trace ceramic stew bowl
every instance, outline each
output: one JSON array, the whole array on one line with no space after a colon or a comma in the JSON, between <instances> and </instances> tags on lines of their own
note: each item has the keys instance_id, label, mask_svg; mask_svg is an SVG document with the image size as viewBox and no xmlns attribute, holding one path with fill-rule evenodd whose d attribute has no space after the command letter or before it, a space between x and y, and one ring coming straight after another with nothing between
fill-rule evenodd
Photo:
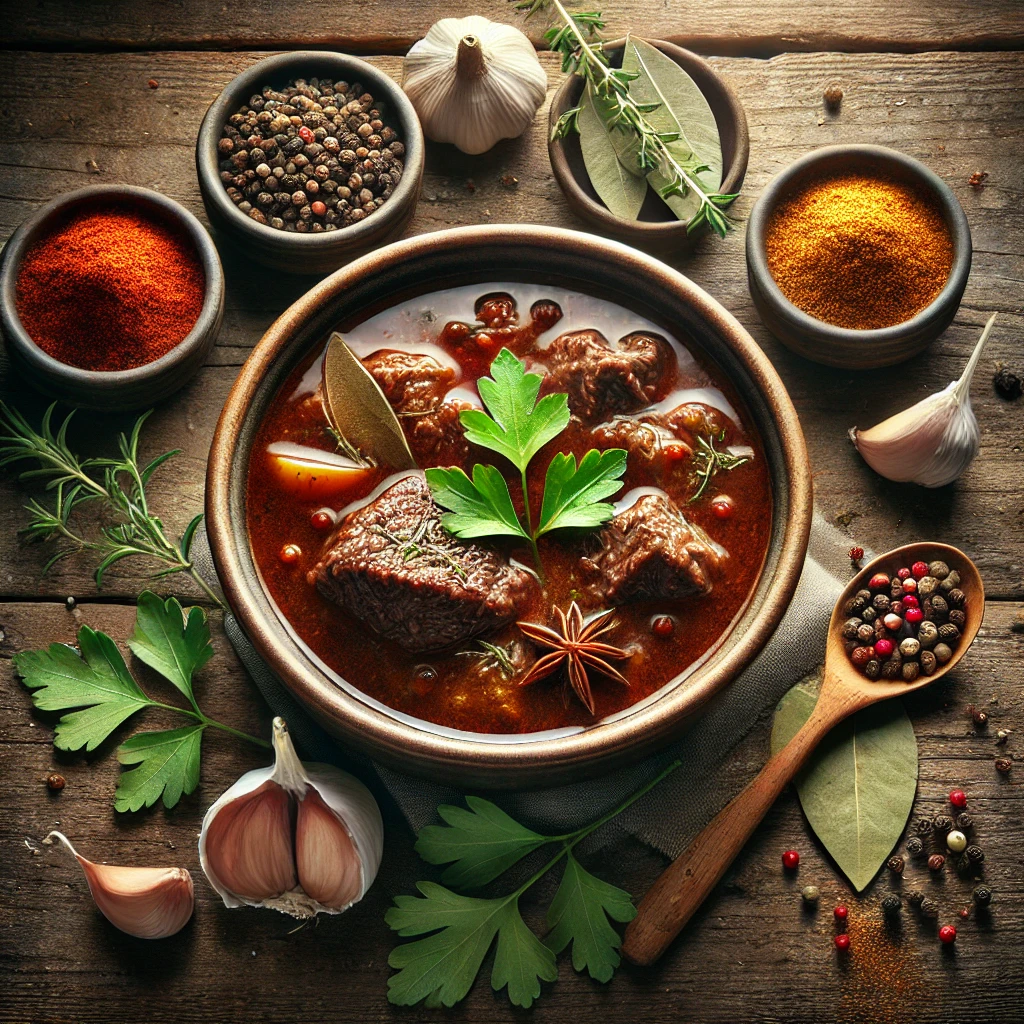
<instances>
[{"instance_id":1,"label":"ceramic stew bowl","mask_svg":"<svg viewBox=\"0 0 1024 1024\"><path fill-rule=\"evenodd\" d=\"M549 139L548 148L553 172L572 209L605 235L614 235L630 244L664 254L689 249L707 230L706 226L689 235L685 223L675 218L662 201L649 190L638 221L631 221L613 215L599 199L585 170L578 135L574 133L559 139ZM744 180L749 154L749 135L745 112L735 93L704 59L672 43L659 40L646 40L673 60L692 78L707 100L718 125L723 156L723 178L720 191L726 194L738 192ZM584 83L578 75L566 77L550 103L549 133L565 111L579 105ZM625 40L618 40L603 47L614 66L620 64Z\"/></svg>"},{"instance_id":2,"label":"ceramic stew bowl","mask_svg":"<svg viewBox=\"0 0 1024 1024\"><path fill-rule=\"evenodd\" d=\"M972 259L972 242L968 219L950 187L924 164L895 150L873 145L840 145L819 148L798 159L770 182L754 205L747 226L746 255L750 293L764 323L781 342L798 354L821 364L848 369L872 369L901 363L924 350L951 323L959 307L968 280ZM858 172L886 177L922 188L935 197L949 230L955 251L948 281L934 301L909 320L888 328L861 330L837 327L810 316L786 298L768 269L765 241L767 223L775 208L814 179L831 174Z\"/></svg>"},{"instance_id":3,"label":"ceramic stew bowl","mask_svg":"<svg viewBox=\"0 0 1024 1024\"><path fill-rule=\"evenodd\" d=\"M210 236L198 219L174 200L152 190L124 185L96 185L66 193L41 207L20 225L6 244L0 264L0 325L11 361L22 377L45 394L74 406L103 411L129 411L150 406L177 391L199 370L213 347L222 322L224 306L224 276L217 250ZM18 318L16 296L18 274L25 254L37 240L63 225L71 216L111 205L133 208L183 233L192 243L205 276L205 299L198 318L190 333L161 358L132 369L120 371L94 371L68 365L45 353L32 339Z\"/></svg>"},{"instance_id":4,"label":"ceramic stew bowl","mask_svg":"<svg viewBox=\"0 0 1024 1024\"><path fill-rule=\"evenodd\" d=\"M418 117L404 92L389 76L369 63L344 54L316 51L298 51L265 58L235 77L210 106L201 124L196 145L196 166L201 194L211 223L231 237L244 254L266 266L290 273L321 274L333 270L349 259L400 235L413 216L421 187L424 163L424 140ZM405 146L403 176L386 203L363 221L332 232L302 234L282 231L259 223L237 209L220 180L218 142L226 121L267 84L279 89L296 80L317 77L362 84Z\"/></svg>"},{"instance_id":5,"label":"ceramic stew bowl","mask_svg":"<svg viewBox=\"0 0 1024 1024\"><path fill-rule=\"evenodd\" d=\"M804 562L812 511L812 488L806 449L798 418L781 381L756 343L723 307L679 273L634 249L585 234L526 225L462 227L403 240L353 263L318 284L277 319L252 352L230 394L217 427L208 464L207 489L208 530L216 566L230 607L255 647L292 694L347 748L361 751L394 768L462 786L487 788L544 786L591 777L645 756L677 737L713 695L730 683L764 646L788 606ZM340 324L379 309L394 300L476 281L548 282L602 296L664 325L714 360L744 398L764 444L773 486L773 528L766 560L752 598L731 629L702 663L638 705L584 730L510 737L459 732L391 714L330 679L295 641L265 593L252 558L246 527L246 479L253 436L277 388L299 361Z\"/></svg>"}]
</instances>

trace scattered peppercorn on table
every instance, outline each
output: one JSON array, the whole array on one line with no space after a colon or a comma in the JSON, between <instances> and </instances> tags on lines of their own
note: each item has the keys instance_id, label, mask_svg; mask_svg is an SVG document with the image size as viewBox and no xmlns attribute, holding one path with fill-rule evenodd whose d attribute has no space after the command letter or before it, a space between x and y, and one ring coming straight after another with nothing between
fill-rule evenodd
<instances>
[{"instance_id":1,"label":"scattered peppercorn on table","mask_svg":"<svg viewBox=\"0 0 1024 1024\"><path fill-rule=\"evenodd\" d=\"M939 901L940 919L906 910L887 926L879 904L897 874L890 867L859 897L851 891L812 836L791 792L782 798L707 903L655 969L621 968L607 988L561 964L559 981L530 1012L534 1021L564 1024L594 1014L609 1022L1017 1021L1024 965L1024 404L1000 397L991 382L1000 362L1021 373L1024 327L1023 25L1016 0L761 4L720 0L692 9L645 0L599 3L610 29L633 29L708 53L746 107L751 139L749 171L733 211L741 226L724 240L703 239L695 254L670 261L726 305L765 348L793 396L809 442L819 511L859 545L881 550L919 538L958 544L978 563L989 598L983 631L962 668L908 702L919 743L920 779L913 817L969 813L984 859L989 914L959 918L971 890L947 872L940 886L916 865L924 903ZM7 666L0 705L0 849L0 1022L228 1022L441 1020L444 1011L404 1011L386 1003L387 958L396 941L382 919L393 897L422 875L405 822L382 796L388 839L379 878L365 899L346 915L300 929L272 913L228 912L197 870L195 920L177 937L147 946L114 930L93 910L74 861L26 844L59 827L96 861L194 865L201 813L230 781L267 760L241 744L208 744L198 790L172 810L116 816L108 798L119 770L115 758L54 754L50 728ZM209 103L233 76L272 50L323 46L363 55L398 80L403 52L438 18L473 13L521 25L503 0L481 0L472 11L431 0L380 5L318 0L284 9L261 0L76 4L71 0L28 0L6 16L0 82L6 125L0 145L0 233L5 239L39 203L85 183L123 182L158 189L203 217L193 160L196 131ZM782 348L761 325L747 291L742 224L762 187L778 170L815 146L872 141L924 160L953 188L971 223L975 247L972 275L954 324L924 354L894 369L857 373L812 365ZM263 269L226 245L227 311L217 346L193 383L158 408L146 430L154 451L183 448L150 485L170 531L181 531L202 504L205 461L216 419L239 367L268 324L315 281ZM98 596L87 563L70 558L42 575L49 551L13 538L29 492L5 474L0 483L0 651L5 656L72 638L82 622L121 638L130 634L145 566L129 561L111 570ZM470 223L537 222L582 230L550 173L545 106L525 136L470 159L445 146L429 146L422 198L409 234ZM884 482L863 463L846 437L954 380L993 310L1000 323L978 371L972 396L982 433L980 455L957 485L936 492ZM205 712L267 736L271 719L234 656L213 613L215 657L199 676ZM665 865L661 855L624 837L587 860L592 871L640 897ZM481 979L452 1019L490 1022L521 1017ZM767 725L736 748L722 803L758 770L767 754ZM103 450L130 421L80 413L73 422L78 451ZM46 403L14 378L0 354L0 394L37 422ZM550 901L556 880L547 880L521 902L527 920ZM180 576L173 592L207 606L209 599ZM551 90L561 79L557 59L541 54ZM841 103L825 105L824 91L839 86ZM781 867L789 849L800 854L794 869ZM536 41L543 26L524 25Z\"/></svg>"}]
</instances>

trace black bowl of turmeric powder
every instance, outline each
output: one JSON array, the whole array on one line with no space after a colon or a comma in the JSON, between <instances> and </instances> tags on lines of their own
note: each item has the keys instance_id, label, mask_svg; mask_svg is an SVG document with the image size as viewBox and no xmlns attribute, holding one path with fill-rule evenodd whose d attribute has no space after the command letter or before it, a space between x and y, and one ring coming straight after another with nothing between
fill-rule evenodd
<instances>
[{"instance_id":1,"label":"black bowl of turmeric powder","mask_svg":"<svg viewBox=\"0 0 1024 1024\"><path fill-rule=\"evenodd\" d=\"M19 226L6 245L0 263L0 325L11 364L23 379L44 393L76 406L104 411L125 411L151 405L182 387L203 364L213 346L222 321L224 304L224 277L216 247L198 219L174 201L152 190L123 185L103 185L84 188L61 196L40 208Z\"/></svg>"},{"instance_id":2,"label":"black bowl of turmeric powder","mask_svg":"<svg viewBox=\"0 0 1024 1024\"><path fill-rule=\"evenodd\" d=\"M951 189L924 164L895 150L871 145L826 146L802 157L772 180L759 198L749 218L746 239L748 278L752 298L766 326L786 347L815 362L848 369L869 369L896 364L916 355L948 327L958 308L970 273L972 246L968 220Z\"/></svg>"}]
</instances>

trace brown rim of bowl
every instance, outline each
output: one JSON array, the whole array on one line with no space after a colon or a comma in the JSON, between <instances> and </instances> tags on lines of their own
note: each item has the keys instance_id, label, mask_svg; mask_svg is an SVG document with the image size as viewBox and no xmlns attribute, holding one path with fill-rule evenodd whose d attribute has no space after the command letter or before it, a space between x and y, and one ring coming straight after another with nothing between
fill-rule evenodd
<instances>
[{"instance_id":1,"label":"brown rim of bowl","mask_svg":"<svg viewBox=\"0 0 1024 1024\"><path fill-rule=\"evenodd\" d=\"M245 633L274 672L316 717L345 742L391 766L426 777L480 787L545 786L600 773L612 766L637 760L675 738L702 705L747 666L770 638L790 603L803 567L812 516L812 482L806 447L797 414L780 378L761 349L729 312L684 276L637 250L583 233L520 224L454 228L401 241L356 260L313 287L273 323L246 361L228 397L214 435L207 470L206 512L212 553L227 600ZM374 709L326 678L286 635L252 565L245 523L237 521L238 501L244 501L244 478L233 480L238 440L264 377L305 324L321 338L338 318L325 312L326 304L337 296L385 277L389 267L440 256L466 260L475 246L501 253L517 247L552 251L567 263L603 258L623 280L644 279L646 288L664 290L693 314L756 386L757 400L778 436L777 473L785 473L785 492L772 495L778 526L769 549L775 568L769 581L763 571L754 592L764 596L755 611L750 603L709 660L688 679L642 709L572 735L526 742L480 741L420 730Z\"/></svg>"},{"instance_id":2,"label":"brown rim of bowl","mask_svg":"<svg viewBox=\"0 0 1024 1024\"><path fill-rule=\"evenodd\" d=\"M217 249L202 223L178 202L152 189L122 184L91 185L60 195L33 212L14 231L0 256L0 325L8 345L16 352L16 360L28 370L32 383L78 406L121 411L158 401L179 388L196 372L214 342L222 321L225 297L224 275ZM31 337L18 317L16 295L17 279L25 254L51 222L57 223L77 207L96 208L126 204L138 205L166 224L175 225L194 246L196 258L204 273L204 301L195 324L187 335L163 356L137 367L118 371L95 371L66 364L45 352ZM193 367L181 373L174 372L184 363L194 363ZM126 396L127 404L121 404L121 395Z\"/></svg>"},{"instance_id":3,"label":"brown rim of bowl","mask_svg":"<svg viewBox=\"0 0 1024 1024\"><path fill-rule=\"evenodd\" d=\"M739 192L745 177L749 156L749 133L745 110L735 92L705 59L682 47L664 40L643 39L670 57L693 78L714 112L721 137L733 137L731 160L723 167L722 193ZM629 221L614 215L579 182L570 164L565 139L551 139L549 135L548 147L553 173L567 199L580 214L610 233L658 244L677 243L681 237L696 238L700 235L687 235L687 223L676 219ZM552 99L549 112L549 132L564 111L577 102L582 91L582 81L578 76L570 75L565 78ZM626 43L623 38L604 44L604 53L614 53Z\"/></svg>"}]
</instances>

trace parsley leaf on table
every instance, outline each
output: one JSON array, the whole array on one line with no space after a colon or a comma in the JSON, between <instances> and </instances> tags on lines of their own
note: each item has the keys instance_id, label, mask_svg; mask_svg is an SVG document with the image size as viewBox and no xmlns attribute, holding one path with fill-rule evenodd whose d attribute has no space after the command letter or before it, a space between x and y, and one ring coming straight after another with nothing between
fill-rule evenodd
<instances>
[{"instance_id":1,"label":"parsley leaf on table","mask_svg":"<svg viewBox=\"0 0 1024 1024\"><path fill-rule=\"evenodd\" d=\"M467 440L504 455L523 473L532 458L542 447L565 429L570 419L567 394L551 394L537 401L542 379L540 375L526 372L525 364L514 356L510 350L503 348L491 364L493 378L483 377L478 380L479 393L490 415L478 410L466 410L459 415Z\"/></svg>"},{"instance_id":2,"label":"parsley leaf on table","mask_svg":"<svg viewBox=\"0 0 1024 1024\"><path fill-rule=\"evenodd\" d=\"M613 506L602 500L618 492L622 485L621 478L626 469L627 453L622 449L610 449L602 452L593 448L584 455L577 469L575 455L560 453L555 455L547 469L540 519L537 532L538 536L552 530L568 527L596 527L612 518L614 511Z\"/></svg>"},{"instance_id":3,"label":"parsley leaf on table","mask_svg":"<svg viewBox=\"0 0 1024 1024\"><path fill-rule=\"evenodd\" d=\"M447 826L431 825L420 830L415 849L424 860L432 864L449 864L441 877L444 884L460 889L477 888L493 880L529 853L551 840L521 825L490 801L474 796L466 796L468 809L451 805L438 806L438 813Z\"/></svg>"},{"instance_id":4,"label":"parsley leaf on table","mask_svg":"<svg viewBox=\"0 0 1024 1024\"><path fill-rule=\"evenodd\" d=\"M453 1006L467 995L496 936L498 941L491 978L492 988L497 991L506 986L512 1003L528 1008L540 993L540 980L553 981L557 975L554 952L543 944L524 923L517 907L521 890L497 900L462 896L432 882L421 882L416 885L423 897L398 896L384 918L389 926L403 936L432 935L393 949L388 964L400 970L389 979L389 1001L397 1005L413 1005L427 998L434 1005Z\"/></svg>"},{"instance_id":5,"label":"parsley leaf on table","mask_svg":"<svg viewBox=\"0 0 1024 1024\"><path fill-rule=\"evenodd\" d=\"M139 687L129 672L119 649L109 636L83 624L78 633L79 654L65 644L55 643L43 650L18 652L13 659L15 670L32 692L33 704L42 711L61 711L74 708L83 708L61 718L55 730L54 746L62 750L93 750L108 737L113 730L138 710L155 704Z\"/></svg>"},{"instance_id":6,"label":"parsley leaf on table","mask_svg":"<svg viewBox=\"0 0 1024 1024\"><path fill-rule=\"evenodd\" d=\"M517 889L503 897L488 899L465 896L428 880L416 883L421 897L397 895L384 921L402 937L426 936L393 949L388 962L398 972L389 979L388 1001L396 1005L453 1006L468 994L492 945L498 938L490 980L494 990L506 987L511 1003L528 1008L540 994L540 982L557 979L556 956L571 943L573 964L577 972L586 969L594 980L609 981L619 963L620 937L610 922L628 922L636 913L629 893L600 880L582 868L571 852L576 845L650 791L682 763L676 760L603 817L566 835L544 836L526 828L488 800L466 796L467 809L444 804L437 810L445 824L428 826L421 831L415 849L432 864L450 864L442 879L458 888L474 888L493 880L529 853L547 844L558 844L557 852ZM519 910L519 898L562 859L567 859L562 881L547 913L549 932L543 943L524 922Z\"/></svg>"},{"instance_id":7,"label":"parsley leaf on table","mask_svg":"<svg viewBox=\"0 0 1024 1024\"><path fill-rule=\"evenodd\" d=\"M199 782L201 740L206 724L195 724L176 729L136 734L119 747L117 754L120 764L138 764L138 767L121 774L115 793L114 810L134 812L153 805L162 795L164 805L169 808L174 806L183 794L192 794Z\"/></svg>"},{"instance_id":8,"label":"parsley leaf on table","mask_svg":"<svg viewBox=\"0 0 1024 1024\"><path fill-rule=\"evenodd\" d=\"M425 470L426 480L437 503L450 510L442 515L442 526L458 538L467 539L483 536L508 535L531 539L522 527L516 514L505 479L494 466L475 464L472 479L460 468L443 469L435 468Z\"/></svg>"},{"instance_id":9,"label":"parsley leaf on table","mask_svg":"<svg viewBox=\"0 0 1024 1024\"><path fill-rule=\"evenodd\" d=\"M166 678L195 706L192 688L192 677L213 655L208 620L200 607L194 607L188 610L183 629L182 624L183 609L173 597L165 601L151 591L145 591L138 600L135 634L127 643L135 656Z\"/></svg>"},{"instance_id":10,"label":"parsley leaf on table","mask_svg":"<svg viewBox=\"0 0 1024 1024\"><path fill-rule=\"evenodd\" d=\"M18 652L13 667L31 692L34 705L45 712L75 709L61 718L56 726L54 744L59 749L92 751L135 712L150 707L176 712L193 720L193 724L180 728L141 733L127 740L117 751L120 763L140 766L121 775L115 795L115 809L135 811L162 798L168 808L198 785L202 733L210 726L267 748L270 744L207 717L196 704L192 685L193 675L213 655L208 622L202 608L191 608L186 615L177 599L163 599L148 590L139 597L134 635L128 644L137 657L169 680L190 701L191 709L155 701L142 690L132 676L117 645L108 635L83 624L77 635L79 650L57 642L42 650Z\"/></svg>"},{"instance_id":11,"label":"parsley leaf on table","mask_svg":"<svg viewBox=\"0 0 1024 1024\"><path fill-rule=\"evenodd\" d=\"M608 982L621 961L617 951L622 940L607 918L624 924L635 917L636 911L629 893L597 878L585 870L569 851L562 881L547 913L547 922L551 930L544 941L556 953L560 953L572 942L572 958L574 969L581 973L585 968L593 979L602 982Z\"/></svg>"}]
</instances>

